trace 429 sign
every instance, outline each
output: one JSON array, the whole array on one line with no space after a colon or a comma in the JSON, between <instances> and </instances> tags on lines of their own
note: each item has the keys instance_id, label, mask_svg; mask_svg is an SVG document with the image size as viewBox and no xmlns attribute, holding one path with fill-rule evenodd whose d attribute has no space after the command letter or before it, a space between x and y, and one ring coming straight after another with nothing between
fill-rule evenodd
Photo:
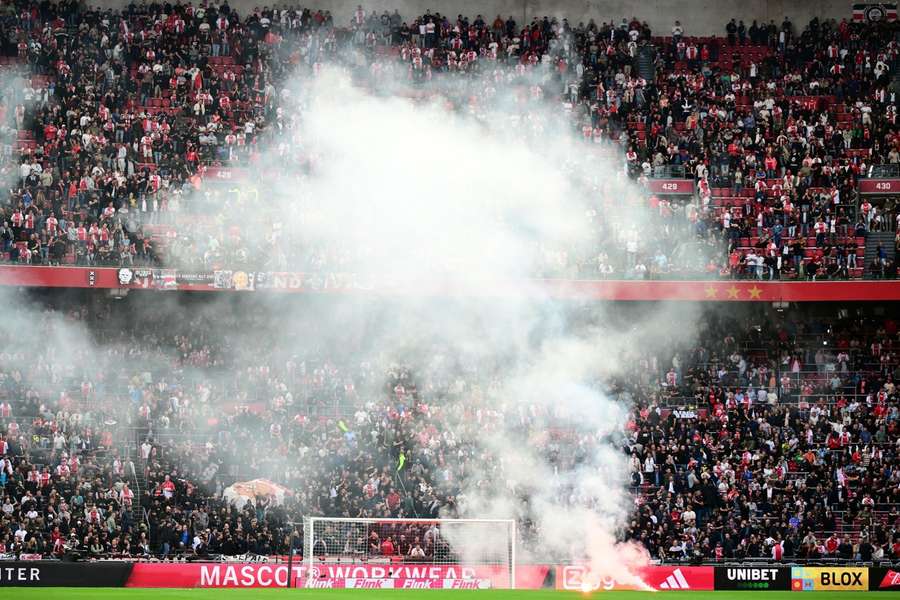
<instances>
[{"instance_id":1,"label":"429 sign","mask_svg":"<svg viewBox=\"0 0 900 600\"><path fill-rule=\"evenodd\" d=\"M652 179L647 182L647 189L652 193L664 195L668 194L673 195L692 195L695 190L694 180L685 179Z\"/></svg>"}]
</instances>

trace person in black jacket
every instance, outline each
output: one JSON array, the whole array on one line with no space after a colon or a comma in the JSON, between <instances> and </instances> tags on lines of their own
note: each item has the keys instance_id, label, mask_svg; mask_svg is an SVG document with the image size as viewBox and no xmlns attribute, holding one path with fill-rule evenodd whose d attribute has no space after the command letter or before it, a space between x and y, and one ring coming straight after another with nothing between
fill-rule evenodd
<instances>
[{"instance_id":1,"label":"person in black jacket","mask_svg":"<svg viewBox=\"0 0 900 600\"><path fill-rule=\"evenodd\" d=\"M729 46L734 46L736 42L737 25L735 19L731 19L726 26L726 30L728 42Z\"/></svg>"},{"instance_id":2,"label":"person in black jacket","mask_svg":"<svg viewBox=\"0 0 900 600\"><path fill-rule=\"evenodd\" d=\"M874 549L872 545L869 541L867 536L862 536L858 548L859 560L865 562L869 562L872 560Z\"/></svg>"}]
</instances>

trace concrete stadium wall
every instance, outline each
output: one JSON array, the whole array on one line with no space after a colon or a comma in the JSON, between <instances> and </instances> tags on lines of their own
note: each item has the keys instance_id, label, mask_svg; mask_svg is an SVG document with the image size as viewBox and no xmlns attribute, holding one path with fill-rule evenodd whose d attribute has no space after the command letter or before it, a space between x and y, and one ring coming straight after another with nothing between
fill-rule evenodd
<instances>
[{"instance_id":1,"label":"concrete stadium wall","mask_svg":"<svg viewBox=\"0 0 900 600\"><path fill-rule=\"evenodd\" d=\"M520 23L545 16L567 17L573 24L593 18L598 22L635 17L648 22L652 29L662 35L669 34L674 20L681 20L687 35L723 35L725 23L731 18L743 19L748 26L753 19L766 22L773 18L779 25L786 15L798 27L803 28L812 17L842 19L851 17L853 0L570 0L314 0L300 5L331 10L337 24L346 24L360 2L368 11L399 10L404 19L410 19L429 10L453 16L463 14L472 17L480 13L488 20L493 20L499 13L505 18L511 15ZM231 0L229 4L244 14L256 7L278 5L291 5L296 3L261 0ZM129 3L124 0L87 0L90 5L108 7L122 7Z\"/></svg>"}]
</instances>

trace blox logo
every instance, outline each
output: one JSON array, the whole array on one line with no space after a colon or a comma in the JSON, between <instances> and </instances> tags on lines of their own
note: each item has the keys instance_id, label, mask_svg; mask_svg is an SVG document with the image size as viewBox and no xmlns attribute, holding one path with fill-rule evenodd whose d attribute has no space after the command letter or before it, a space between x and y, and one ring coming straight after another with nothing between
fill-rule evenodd
<instances>
[{"instance_id":1,"label":"blox logo","mask_svg":"<svg viewBox=\"0 0 900 600\"><path fill-rule=\"evenodd\" d=\"M820 579L822 586L827 587L837 586L848 587L862 587L862 572L834 571L825 571L820 574Z\"/></svg>"},{"instance_id":2,"label":"blox logo","mask_svg":"<svg viewBox=\"0 0 900 600\"><path fill-rule=\"evenodd\" d=\"M849 567L835 567L831 568L821 567L793 567L791 589L798 591L843 590L863 590L868 589L868 570L863 568Z\"/></svg>"}]
</instances>

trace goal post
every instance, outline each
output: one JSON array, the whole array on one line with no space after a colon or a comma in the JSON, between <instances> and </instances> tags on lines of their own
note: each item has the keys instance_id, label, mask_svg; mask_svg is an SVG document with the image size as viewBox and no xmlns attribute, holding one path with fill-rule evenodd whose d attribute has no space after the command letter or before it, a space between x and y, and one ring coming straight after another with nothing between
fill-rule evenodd
<instances>
[{"instance_id":1,"label":"goal post","mask_svg":"<svg viewBox=\"0 0 900 600\"><path fill-rule=\"evenodd\" d=\"M303 544L304 584L308 587L323 587L325 582L352 582L347 587L359 587L360 581L381 582L386 587L436 587L453 588L480 587L515 588L516 542L516 520L470 519L397 519L305 517L304 521Z\"/></svg>"}]
</instances>

